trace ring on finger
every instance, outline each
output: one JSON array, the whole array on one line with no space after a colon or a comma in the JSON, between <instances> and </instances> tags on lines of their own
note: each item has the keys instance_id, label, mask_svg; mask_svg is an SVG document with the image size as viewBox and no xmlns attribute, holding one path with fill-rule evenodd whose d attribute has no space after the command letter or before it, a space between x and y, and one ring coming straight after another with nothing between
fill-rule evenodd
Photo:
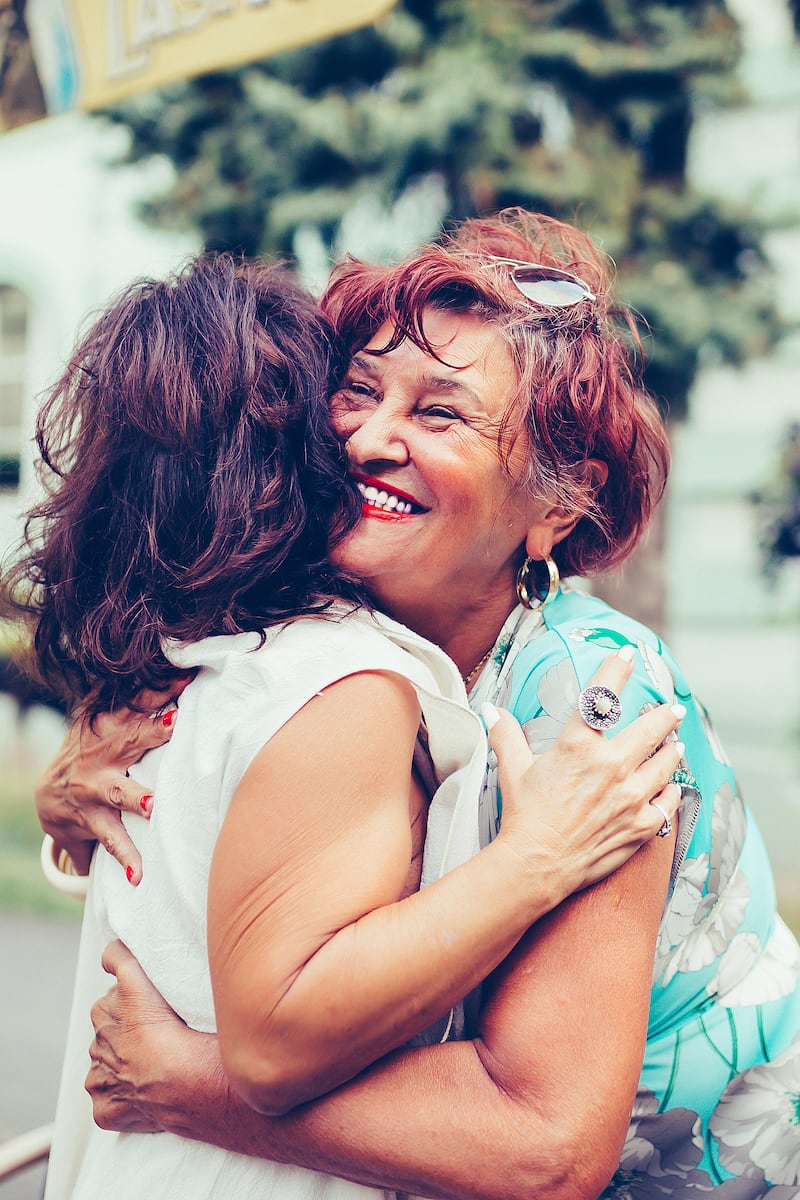
<instances>
[{"instance_id":1,"label":"ring on finger","mask_svg":"<svg viewBox=\"0 0 800 1200\"><path fill-rule=\"evenodd\" d=\"M672 831L672 820L660 804L655 801L650 801L650 804L658 810L664 818L663 823L659 830L657 831L656 836L663 838L668 836Z\"/></svg>"},{"instance_id":2,"label":"ring on finger","mask_svg":"<svg viewBox=\"0 0 800 1200\"><path fill-rule=\"evenodd\" d=\"M619 722L622 710L619 696L611 689L602 685L593 685L584 689L580 694L578 700L578 706L582 719L590 728L602 732L613 727Z\"/></svg>"}]
</instances>

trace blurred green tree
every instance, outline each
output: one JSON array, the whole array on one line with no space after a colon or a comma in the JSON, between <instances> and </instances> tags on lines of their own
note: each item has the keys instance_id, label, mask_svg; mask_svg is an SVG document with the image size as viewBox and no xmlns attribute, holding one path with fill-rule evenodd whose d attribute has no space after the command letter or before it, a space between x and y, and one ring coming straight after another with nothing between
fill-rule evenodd
<instances>
[{"instance_id":1,"label":"blurred green tree","mask_svg":"<svg viewBox=\"0 0 800 1200\"><path fill-rule=\"evenodd\" d=\"M800 558L800 422L793 422L786 429L774 476L764 488L754 494L752 498L756 506L760 524L760 543L765 571L769 579L774 579L780 569L788 560Z\"/></svg>"},{"instance_id":2,"label":"blurred green tree","mask_svg":"<svg viewBox=\"0 0 800 1200\"><path fill-rule=\"evenodd\" d=\"M641 313L655 335L647 348L648 384L676 416L683 415L689 386L703 355L733 361L764 350L780 327L771 303L757 224L714 199L693 194L686 181L687 140L697 110L737 99L738 31L721 0L492 0L404 0L379 25L237 70L203 77L158 94L140 96L107 115L132 131L130 160L166 154L177 170L173 186L146 205L146 218L166 226L196 226L207 247L292 254L299 230L317 229L326 243L335 244L343 219L369 196L389 204L420 180L435 178L442 200L441 218L455 219L517 203L580 223L602 244L618 265L624 299Z\"/></svg>"}]
</instances>

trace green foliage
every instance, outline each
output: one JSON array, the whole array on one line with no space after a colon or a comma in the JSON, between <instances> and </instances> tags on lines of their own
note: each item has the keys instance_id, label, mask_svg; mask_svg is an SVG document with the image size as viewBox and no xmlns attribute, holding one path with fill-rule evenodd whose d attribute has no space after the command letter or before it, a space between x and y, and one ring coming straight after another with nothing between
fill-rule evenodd
<instances>
[{"instance_id":1,"label":"green foliage","mask_svg":"<svg viewBox=\"0 0 800 1200\"><path fill-rule=\"evenodd\" d=\"M687 190L685 171L688 134L697 109L736 100L737 31L721 0L649 3L628 0L405 0L376 26L234 71L207 76L160 94L139 97L109 115L132 129L132 160L165 153L178 168L174 186L147 206L148 219L169 226L195 225L208 247L290 255L298 228L314 226L333 245L344 215L365 195L391 203L413 182L434 172L443 185L448 219L457 219L516 203L579 222L617 261L625 299L641 312L655 335L648 350L650 384L679 414L702 353L734 361L767 348L778 324L764 287L758 229L735 212Z\"/></svg>"},{"instance_id":2,"label":"green foliage","mask_svg":"<svg viewBox=\"0 0 800 1200\"><path fill-rule=\"evenodd\" d=\"M775 475L765 488L753 496L760 520L760 543L765 569L768 576L774 577L778 569L786 560L800 558L800 423L795 422L787 428Z\"/></svg>"},{"instance_id":3,"label":"green foliage","mask_svg":"<svg viewBox=\"0 0 800 1200\"><path fill-rule=\"evenodd\" d=\"M19 484L20 464L19 455L0 454L0 492L10 490L15 490Z\"/></svg>"},{"instance_id":4,"label":"green foliage","mask_svg":"<svg viewBox=\"0 0 800 1200\"><path fill-rule=\"evenodd\" d=\"M30 911L80 919L82 912L82 904L53 888L44 877L39 861L42 835L33 801L34 776L32 772L5 763L0 786L0 910Z\"/></svg>"}]
</instances>

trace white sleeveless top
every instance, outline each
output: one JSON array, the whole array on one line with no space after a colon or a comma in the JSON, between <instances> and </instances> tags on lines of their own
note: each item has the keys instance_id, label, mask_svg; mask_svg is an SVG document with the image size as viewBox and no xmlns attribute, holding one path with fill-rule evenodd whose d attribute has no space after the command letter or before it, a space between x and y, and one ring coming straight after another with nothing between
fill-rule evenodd
<instances>
[{"instance_id":1,"label":"white sleeveless top","mask_svg":"<svg viewBox=\"0 0 800 1200\"><path fill-rule=\"evenodd\" d=\"M206 942L207 879L214 843L235 789L257 752L313 695L340 678L365 670L393 671L411 680L420 702L437 788L429 811L422 886L471 857L478 849L478 798L486 763L486 740L480 720L467 708L464 685L453 663L441 650L383 615L359 612L333 618L308 618L269 630L261 648L255 634L219 637L168 651L177 666L203 668L183 694L171 742L147 755L135 770L136 779L155 795L152 820L125 815L125 823L143 857L143 879L137 889L129 886L122 869L102 848L95 854L88 895L45 1200L95 1200L107 1194L117 1200L267 1200L354 1200L395 1196L392 1192L365 1187L314 1172L242 1156L166 1133L155 1135L119 1134L97 1129L91 1120L91 1105L83 1086L89 1063L87 1052L93 1033L88 1012L113 981L99 967L102 948L119 937L137 957L150 979L187 1024L206 1033L215 1029ZM460 1011L454 1011L427 1040L461 1034Z\"/></svg>"}]
</instances>

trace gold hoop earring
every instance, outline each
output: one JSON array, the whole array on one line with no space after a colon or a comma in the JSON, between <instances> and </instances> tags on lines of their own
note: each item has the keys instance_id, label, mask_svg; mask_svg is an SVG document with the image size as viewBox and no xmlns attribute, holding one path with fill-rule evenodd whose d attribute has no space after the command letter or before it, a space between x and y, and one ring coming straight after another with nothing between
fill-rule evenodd
<instances>
[{"instance_id":1,"label":"gold hoop earring","mask_svg":"<svg viewBox=\"0 0 800 1200\"><path fill-rule=\"evenodd\" d=\"M516 589L519 600L526 607L534 611L541 610L554 599L558 591L560 580L558 568L553 558L548 555L543 560L549 575L548 589L544 597L536 591L532 597L529 588L529 579L533 565L537 562L528 555L518 572L516 582Z\"/></svg>"}]
</instances>

